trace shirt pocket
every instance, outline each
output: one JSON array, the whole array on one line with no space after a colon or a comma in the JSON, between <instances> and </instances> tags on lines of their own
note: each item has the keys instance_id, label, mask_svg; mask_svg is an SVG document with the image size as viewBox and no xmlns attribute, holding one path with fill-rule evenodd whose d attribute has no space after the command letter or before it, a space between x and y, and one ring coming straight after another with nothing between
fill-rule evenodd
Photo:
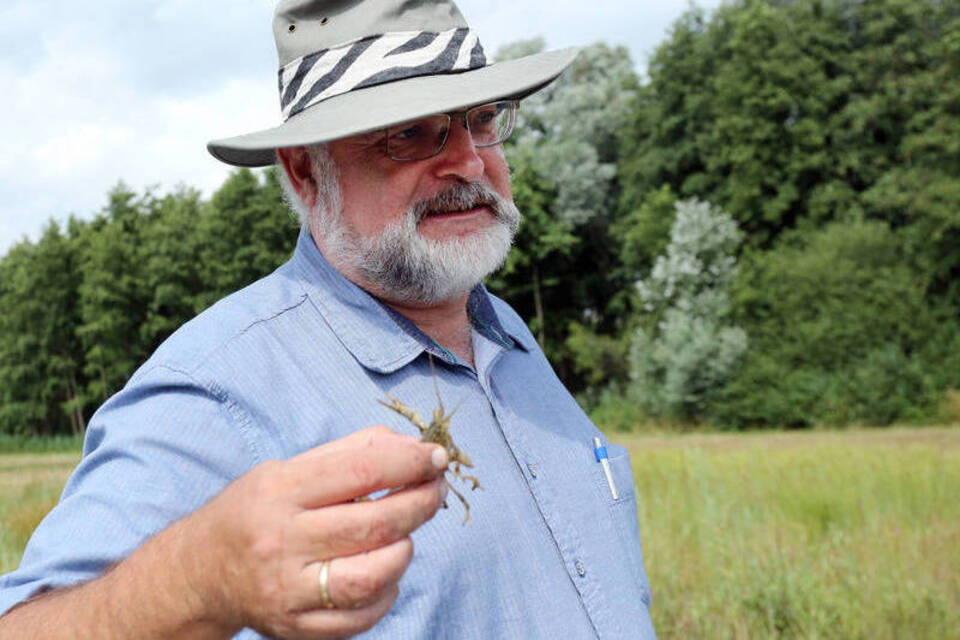
<instances>
[{"instance_id":1,"label":"shirt pocket","mask_svg":"<svg viewBox=\"0 0 960 640\"><path fill-rule=\"evenodd\" d=\"M607 448L610 453L609 464L613 483L618 493L615 500L602 464L596 464L593 471L593 480L606 505L608 514L619 539L620 546L624 558L628 561L633 578L641 592L641 598L649 609L651 602L650 592L642 556L642 548L639 529L637 498L629 455L623 447L608 444Z\"/></svg>"}]
</instances>

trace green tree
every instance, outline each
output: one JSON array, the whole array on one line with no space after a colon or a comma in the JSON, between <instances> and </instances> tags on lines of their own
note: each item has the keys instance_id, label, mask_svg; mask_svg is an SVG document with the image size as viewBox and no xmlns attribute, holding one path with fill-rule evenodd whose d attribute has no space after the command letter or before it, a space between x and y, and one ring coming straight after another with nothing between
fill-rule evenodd
<instances>
[{"instance_id":1,"label":"green tree","mask_svg":"<svg viewBox=\"0 0 960 640\"><path fill-rule=\"evenodd\" d=\"M632 385L629 393L653 417L689 421L703 418L715 392L728 381L747 346L746 332L728 321L729 305L728 289L736 274L736 251L742 238L735 222L723 212L703 202L689 200L676 203L676 213L665 252L658 257L649 276L636 284L646 314L645 323L634 332L630 355Z\"/></svg>"},{"instance_id":2,"label":"green tree","mask_svg":"<svg viewBox=\"0 0 960 640\"><path fill-rule=\"evenodd\" d=\"M749 268L741 275L732 310L751 338L745 364L712 411L717 420L734 425L841 423L847 420L878 423L914 416L928 410L937 392L960 383L941 362L956 363L953 346L960 340L960 287L960 125L960 4L955 0L733 0L709 15L695 8L684 15L650 61L649 81L635 92L632 115L621 135L619 236L625 246L650 247L662 236L651 213L662 206L668 193L711 201L730 213L745 233ZM624 264L642 274L647 264L629 260L643 249L623 252ZM904 302L912 304L916 324L911 326ZM847 287L837 274L862 288ZM825 255L835 256L835 273Z\"/></svg>"},{"instance_id":3,"label":"green tree","mask_svg":"<svg viewBox=\"0 0 960 640\"><path fill-rule=\"evenodd\" d=\"M296 241L298 226L282 198L282 192L274 169L265 172L263 178L249 169L241 169L234 172L217 191L203 212L198 229L200 244L199 259L204 292L197 297L195 304L196 311L266 275L288 259Z\"/></svg>"},{"instance_id":4,"label":"green tree","mask_svg":"<svg viewBox=\"0 0 960 640\"><path fill-rule=\"evenodd\" d=\"M578 242L571 225L553 217L549 209L555 196L555 185L543 178L533 167L532 151L527 147L511 148L510 157L514 202L523 214L523 221L515 240L515 248L511 251L503 268L488 284L493 290L509 299L532 299L534 313L529 323L531 330L538 338L541 348L546 348L545 338L547 330L543 298L544 289L550 290L561 282L549 269L542 273L543 266L559 260L568 259L572 249Z\"/></svg>"},{"instance_id":5,"label":"green tree","mask_svg":"<svg viewBox=\"0 0 960 640\"><path fill-rule=\"evenodd\" d=\"M159 198L150 188L140 196L121 183L109 192L105 208L88 224L71 217L66 234L52 222L37 243L21 242L0 260L0 433L82 433L89 411L122 387L138 365L181 324L215 300L269 273L290 256L298 229L281 198L281 189L274 169L260 174L242 170L232 175L208 203L203 201L198 191L183 186Z\"/></svg>"},{"instance_id":6,"label":"green tree","mask_svg":"<svg viewBox=\"0 0 960 640\"><path fill-rule=\"evenodd\" d=\"M674 221L677 198L669 186L665 184L647 195L636 209L628 211L613 223L611 230L613 237L618 239L619 259L623 272L634 280L638 280L647 275L652 267L655 258L665 251L669 242L670 230Z\"/></svg>"},{"instance_id":7,"label":"green tree","mask_svg":"<svg viewBox=\"0 0 960 640\"><path fill-rule=\"evenodd\" d=\"M125 185L120 184L109 193L107 205L82 240L79 264L82 280L79 286L79 310L80 322L77 333L86 351L84 372L88 380L87 395L91 402L100 403L122 387L135 368L148 355L139 330L145 320L150 296L144 285L145 275L141 257L143 228L147 219L146 213L153 204L153 197L148 193L140 198Z\"/></svg>"},{"instance_id":8,"label":"green tree","mask_svg":"<svg viewBox=\"0 0 960 640\"><path fill-rule=\"evenodd\" d=\"M176 329L194 315L198 297L204 294L200 263L196 259L201 253L202 243L197 233L204 205L197 190L181 187L172 193L150 202L150 209L144 222L138 250L139 260L144 266L141 284L147 303L139 330L139 339L146 353L151 352Z\"/></svg>"},{"instance_id":9,"label":"green tree","mask_svg":"<svg viewBox=\"0 0 960 640\"><path fill-rule=\"evenodd\" d=\"M747 245L769 247L784 230L863 218L880 218L892 226L916 225L917 238L903 237L928 258L942 288L955 264L954 235L958 183L960 90L954 82L960 63L960 3L929 0L831 0L768 1L738 0L721 7L709 17L694 8L675 24L670 38L654 54L649 69L650 81L636 93L632 120L623 132L620 177L625 189L620 204L624 212L634 211L664 183L681 197L698 197L718 204L733 215L747 235Z\"/></svg>"},{"instance_id":10,"label":"green tree","mask_svg":"<svg viewBox=\"0 0 960 640\"><path fill-rule=\"evenodd\" d=\"M78 434L85 430L84 406L81 373L83 352L75 333L77 321L77 293L79 282L76 253L69 234L64 234L57 223L51 221L36 244L26 241L19 243L0 262L0 432L18 434L36 432L48 435L67 433Z\"/></svg>"},{"instance_id":11,"label":"green tree","mask_svg":"<svg viewBox=\"0 0 960 640\"><path fill-rule=\"evenodd\" d=\"M774 425L800 427L821 423L842 424L854 423L883 424L917 415L933 401L938 367L957 362L955 328L942 324L942 316L924 300L924 286L903 258L905 248L900 236L881 222L834 223L821 230L786 235L774 251L755 251L746 257L732 293L736 321L750 333L750 348L744 363L713 408L713 415L720 424L737 427Z\"/></svg>"},{"instance_id":12,"label":"green tree","mask_svg":"<svg viewBox=\"0 0 960 640\"><path fill-rule=\"evenodd\" d=\"M596 333L617 333L623 319L623 306L616 307L627 282L617 265L617 247L609 235L619 188L615 174L619 151L616 133L630 112L628 96L638 83L625 48L598 44L585 48L569 70L552 87L523 100L516 132L505 149L513 171L512 182L516 201L525 218L514 249L505 268L487 283L493 291L506 297L526 318L560 375L572 386L582 386L589 375L587 363L574 360L583 351L567 343L571 325ZM542 39L519 42L497 53L498 60L542 50Z\"/></svg>"}]
</instances>

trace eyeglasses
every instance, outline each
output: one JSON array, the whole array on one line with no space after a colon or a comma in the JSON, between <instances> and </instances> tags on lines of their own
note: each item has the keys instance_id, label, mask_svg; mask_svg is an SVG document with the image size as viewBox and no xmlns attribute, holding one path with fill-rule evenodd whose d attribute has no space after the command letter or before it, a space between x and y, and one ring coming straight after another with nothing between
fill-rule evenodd
<instances>
[{"instance_id":1,"label":"eyeglasses","mask_svg":"<svg viewBox=\"0 0 960 640\"><path fill-rule=\"evenodd\" d=\"M396 161L405 162L423 160L434 156L443 151L453 118L462 119L475 147L479 148L493 146L501 143L508 138L512 131L516 121L517 101L499 101L474 107L465 111L433 115L387 128L385 132L385 144L387 156Z\"/></svg>"}]
</instances>

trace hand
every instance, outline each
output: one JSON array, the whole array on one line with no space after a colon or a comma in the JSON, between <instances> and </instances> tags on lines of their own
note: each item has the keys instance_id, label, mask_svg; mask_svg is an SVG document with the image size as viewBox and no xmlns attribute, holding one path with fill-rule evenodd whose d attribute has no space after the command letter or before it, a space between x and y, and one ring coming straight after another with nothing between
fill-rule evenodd
<instances>
[{"instance_id":1,"label":"hand","mask_svg":"<svg viewBox=\"0 0 960 640\"><path fill-rule=\"evenodd\" d=\"M202 531L203 546L198 548L203 599L205 611L230 631L249 626L267 635L286 638L324 638L350 635L369 629L386 614L398 595L398 583L414 553L409 534L434 515L447 492L443 474L448 462L444 448L376 426L311 450L289 460L263 463L227 487L222 493L190 517L194 531ZM332 610L324 607L320 583L320 573L323 560L330 560L327 585ZM374 501L353 501L377 490L404 488Z\"/></svg>"}]
</instances>

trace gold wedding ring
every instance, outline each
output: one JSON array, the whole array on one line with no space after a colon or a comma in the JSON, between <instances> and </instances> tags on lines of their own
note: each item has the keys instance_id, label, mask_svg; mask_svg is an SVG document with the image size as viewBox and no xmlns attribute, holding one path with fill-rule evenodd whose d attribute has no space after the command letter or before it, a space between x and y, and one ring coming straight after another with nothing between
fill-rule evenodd
<instances>
[{"instance_id":1,"label":"gold wedding ring","mask_svg":"<svg viewBox=\"0 0 960 640\"><path fill-rule=\"evenodd\" d=\"M319 580L321 603L322 607L326 609L334 609L335 605L330 597L329 588L329 571L331 560L323 560L320 567Z\"/></svg>"}]
</instances>

